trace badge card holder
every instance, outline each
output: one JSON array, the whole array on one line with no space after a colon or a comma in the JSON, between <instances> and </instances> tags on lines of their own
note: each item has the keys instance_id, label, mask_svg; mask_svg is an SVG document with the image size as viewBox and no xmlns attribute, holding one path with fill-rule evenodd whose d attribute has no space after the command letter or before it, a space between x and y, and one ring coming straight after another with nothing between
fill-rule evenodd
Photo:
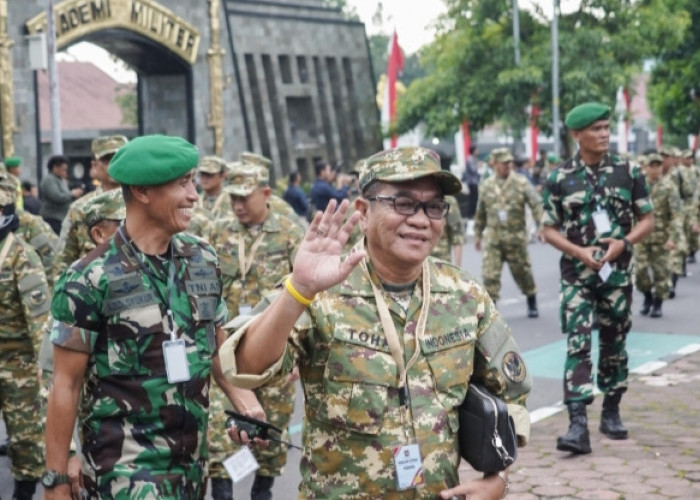
<instances>
[{"instance_id":1,"label":"badge card holder","mask_svg":"<svg viewBox=\"0 0 700 500\"><path fill-rule=\"evenodd\" d=\"M420 451L418 444L409 444L407 445L398 445L393 447L393 456L396 473L397 487L398 490L405 490L417 487L425 483L424 473Z\"/></svg>"},{"instance_id":2,"label":"badge card holder","mask_svg":"<svg viewBox=\"0 0 700 500\"><path fill-rule=\"evenodd\" d=\"M185 341L182 339L175 339L163 342L163 350L168 382L172 384L190 380L190 372L187 358Z\"/></svg>"},{"instance_id":3,"label":"badge card holder","mask_svg":"<svg viewBox=\"0 0 700 500\"><path fill-rule=\"evenodd\" d=\"M241 449L223 461L224 466L234 483L238 483L246 477L259 469L259 465L255 457L248 446L242 446Z\"/></svg>"},{"instance_id":4,"label":"badge card holder","mask_svg":"<svg viewBox=\"0 0 700 500\"><path fill-rule=\"evenodd\" d=\"M592 214L594 225L595 225L596 233L600 236L610 232L612 229L610 220L606 210L599 208Z\"/></svg>"},{"instance_id":5,"label":"badge card holder","mask_svg":"<svg viewBox=\"0 0 700 500\"><path fill-rule=\"evenodd\" d=\"M507 212L505 209L502 209L498 211L498 216L499 222L504 223L506 223L508 219Z\"/></svg>"}]
</instances>

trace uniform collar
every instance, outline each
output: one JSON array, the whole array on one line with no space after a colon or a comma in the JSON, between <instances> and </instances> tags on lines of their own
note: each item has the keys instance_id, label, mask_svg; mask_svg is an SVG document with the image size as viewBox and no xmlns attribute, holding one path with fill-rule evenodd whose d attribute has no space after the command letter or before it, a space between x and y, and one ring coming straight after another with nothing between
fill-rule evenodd
<instances>
[{"instance_id":1,"label":"uniform collar","mask_svg":"<svg viewBox=\"0 0 700 500\"><path fill-rule=\"evenodd\" d=\"M261 227L259 231L268 232L280 232L281 230L279 218L270 208L268 203L268 214ZM231 227L231 232L249 232L249 228L240 223L239 219L233 215L234 221Z\"/></svg>"}]
</instances>

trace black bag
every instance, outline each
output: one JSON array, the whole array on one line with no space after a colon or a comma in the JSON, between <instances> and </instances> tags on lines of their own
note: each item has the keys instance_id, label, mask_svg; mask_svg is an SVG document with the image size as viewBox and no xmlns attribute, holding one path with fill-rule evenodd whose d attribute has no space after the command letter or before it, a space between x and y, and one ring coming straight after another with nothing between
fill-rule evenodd
<instances>
[{"instance_id":1,"label":"black bag","mask_svg":"<svg viewBox=\"0 0 700 500\"><path fill-rule=\"evenodd\" d=\"M512 417L508 415L507 405L500 399L491 394L483 385L470 383L465 399L458 409L459 415L459 440L460 454L475 470L486 473L491 473L502 471L515 462L517 455L517 438Z\"/></svg>"}]
</instances>

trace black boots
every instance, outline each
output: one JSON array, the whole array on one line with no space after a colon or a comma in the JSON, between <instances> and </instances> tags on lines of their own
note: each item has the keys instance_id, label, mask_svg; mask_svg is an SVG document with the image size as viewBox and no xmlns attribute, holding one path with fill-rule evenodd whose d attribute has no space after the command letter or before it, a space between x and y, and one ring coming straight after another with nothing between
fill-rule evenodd
<instances>
[{"instance_id":1,"label":"black boots","mask_svg":"<svg viewBox=\"0 0 700 500\"><path fill-rule=\"evenodd\" d=\"M14 487L13 500L31 500L35 492L36 488L37 480L23 480L21 481L15 480Z\"/></svg>"},{"instance_id":2,"label":"black boots","mask_svg":"<svg viewBox=\"0 0 700 500\"><path fill-rule=\"evenodd\" d=\"M577 454L587 454L591 452L590 439L587 423L586 406L585 402L569 402L567 406L570 422L568 431L565 436L557 438L557 449L561 451L568 451Z\"/></svg>"},{"instance_id":3,"label":"black boots","mask_svg":"<svg viewBox=\"0 0 700 500\"><path fill-rule=\"evenodd\" d=\"M536 295L532 295L527 297L527 303L528 309L527 316L530 318L537 318L539 315L537 306Z\"/></svg>"},{"instance_id":4,"label":"black boots","mask_svg":"<svg viewBox=\"0 0 700 500\"><path fill-rule=\"evenodd\" d=\"M271 476L266 476L256 475L253 485L251 489L251 500L272 500L272 495L271 491L275 478Z\"/></svg>"},{"instance_id":5,"label":"black boots","mask_svg":"<svg viewBox=\"0 0 700 500\"><path fill-rule=\"evenodd\" d=\"M687 259L687 263L691 264L695 264L697 261L696 262L695 252L690 253L690 254Z\"/></svg>"},{"instance_id":6,"label":"black boots","mask_svg":"<svg viewBox=\"0 0 700 500\"><path fill-rule=\"evenodd\" d=\"M654 297L650 317L654 318L658 318L662 317L662 306L663 300L658 297Z\"/></svg>"},{"instance_id":7,"label":"black boots","mask_svg":"<svg viewBox=\"0 0 700 500\"><path fill-rule=\"evenodd\" d=\"M671 299L675 298L676 294L676 284L678 279L678 275L674 274L672 274L671 279L671 286L669 294L669 298Z\"/></svg>"},{"instance_id":8,"label":"black boots","mask_svg":"<svg viewBox=\"0 0 700 500\"><path fill-rule=\"evenodd\" d=\"M621 440L627 439L628 435L627 429L622 424L619 413L619 404L622 396L622 392L614 392L605 395L603 402L603 408L599 430L610 439Z\"/></svg>"},{"instance_id":9,"label":"black boots","mask_svg":"<svg viewBox=\"0 0 700 500\"><path fill-rule=\"evenodd\" d=\"M641 309L640 310L640 314L645 316L650 313L649 312L652 306L653 297L651 292L650 291L648 292L644 292L644 301Z\"/></svg>"},{"instance_id":10,"label":"black boots","mask_svg":"<svg viewBox=\"0 0 700 500\"><path fill-rule=\"evenodd\" d=\"M233 500L233 484L231 480L226 478L211 478L211 495L213 500Z\"/></svg>"}]
</instances>

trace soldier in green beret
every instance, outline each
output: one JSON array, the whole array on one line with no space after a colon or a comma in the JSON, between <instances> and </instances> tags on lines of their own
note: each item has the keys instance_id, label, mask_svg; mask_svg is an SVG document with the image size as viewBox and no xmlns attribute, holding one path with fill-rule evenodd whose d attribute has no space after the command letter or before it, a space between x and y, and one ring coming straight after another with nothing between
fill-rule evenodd
<instances>
[{"instance_id":1,"label":"soldier in green beret","mask_svg":"<svg viewBox=\"0 0 700 500\"><path fill-rule=\"evenodd\" d=\"M12 156L4 159L4 164L13 181L15 184L15 188L17 192L16 203L17 208L24 209L24 207L20 177L21 158L16 156Z\"/></svg>"},{"instance_id":2,"label":"soldier in green beret","mask_svg":"<svg viewBox=\"0 0 700 500\"><path fill-rule=\"evenodd\" d=\"M367 158L359 182L362 195L355 201L357 210L345 221L349 202L330 201L326 211L315 216L297 252L291 274L268 308L251 318L236 318L244 323L221 348L222 367L237 387L253 387L286 377L297 364L306 400L299 498L448 498L461 495L483 498L501 498L507 486L507 471L459 484L457 433L457 407L462 403L471 380L483 382L508 404L522 445L527 441L530 421L524 406L531 380L512 335L483 287L467 273L447 262L429 256L441 234L449 207L443 196L459 193L462 184L451 172L441 169L439 155L428 149L410 147L385 151ZM351 228L361 220L365 237L342 258ZM233 438L246 441L235 429L230 432ZM401 457L410 457L412 466L405 466Z\"/></svg>"},{"instance_id":3,"label":"soldier in green beret","mask_svg":"<svg viewBox=\"0 0 700 500\"><path fill-rule=\"evenodd\" d=\"M591 341L593 320L598 319L600 353L597 369L597 386L604 395L600 431L612 439L626 439L628 434L620 419L619 403L627 388L628 360L625 344L631 325L632 284L631 275L632 247L652 231L654 222L651 203L644 178L638 167L609 154L610 124L610 107L592 102L579 105L570 111L565 121L579 147L578 152L549 175L544 190L543 234L546 240L562 252L560 264L561 273L560 316L562 332L568 336L564 383L564 398L570 417L568 434L557 439L557 449L577 453L591 453L586 408L593 400L593 368L591 360Z\"/></svg>"},{"instance_id":4,"label":"soldier in green beret","mask_svg":"<svg viewBox=\"0 0 700 500\"><path fill-rule=\"evenodd\" d=\"M89 497L178 499L203 497L208 448L207 437L209 390L212 374L228 395L232 388L221 375L218 353L227 314L221 295L221 274L216 253L205 241L182 232L187 227L198 198L193 179L200 157L197 148L181 138L156 135L139 137L120 148L109 165L109 175L121 184L127 216L114 236L74 264L58 279L52 304L54 323L51 339L54 345L54 383L49 399L46 433L46 470L42 479L46 499L69 497L71 491L66 474L70 441L80 397L84 398L81 425L83 463L82 478ZM80 485L72 484L74 496Z\"/></svg>"}]
</instances>

